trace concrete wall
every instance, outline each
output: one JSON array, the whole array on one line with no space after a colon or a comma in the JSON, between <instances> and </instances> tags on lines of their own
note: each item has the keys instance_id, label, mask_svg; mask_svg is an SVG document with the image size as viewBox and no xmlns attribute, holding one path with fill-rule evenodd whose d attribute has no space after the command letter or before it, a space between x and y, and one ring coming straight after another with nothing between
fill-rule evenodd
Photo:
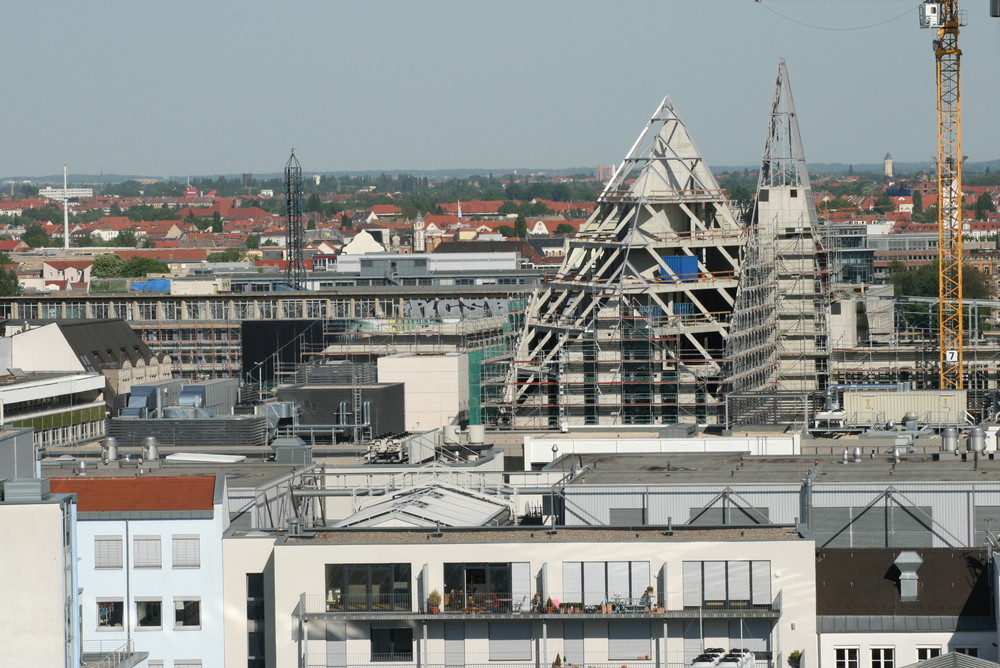
<instances>
[{"instance_id":1,"label":"concrete wall","mask_svg":"<svg viewBox=\"0 0 1000 668\"><path fill-rule=\"evenodd\" d=\"M72 620L67 620L67 598L70 594L69 577L73 571L63 517L65 508L59 503L52 503L0 504L0 555L0 598L7 606L0 629L1 663L6 666L30 666L34 668L71 668L73 649L66 641L67 628L73 629Z\"/></svg>"},{"instance_id":2,"label":"concrete wall","mask_svg":"<svg viewBox=\"0 0 1000 668\"><path fill-rule=\"evenodd\" d=\"M917 648L939 648L942 654L955 651L959 648L975 647L978 651L978 658L996 662L998 657L996 642L997 634L991 631L936 632L923 630L919 632L901 633L823 633L820 638L820 654L817 661L812 657L806 657L807 666L823 668L835 668L836 648L858 648L861 666L871 665L871 649L876 648L894 648L896 666L907 666L917 662Z\"/></svg>"},{"instance_id":3,"label":"concrete wall","mask_svg":"<svg viewBox=\"0 0 1000 668\"><path fill-rule=\"evenodd\" d=\"M455 422L462 416L467 416L469 403L469 365L468 354L424 355L400 354L378 358L378 377L380 382L403 382L404 386L406 415L405 420L406 430L412 432L432 430Z\"/></svg>"},{"instance_id":4,"label":"concrete wall","mask_svg":"<svg viewBox=\"0 0 1000 668\"><path fill-rule=\"evenodd\" d=\"M58 325L53 323L21 332L13 337L12 346L12 364L26 371L85 371L84 367L66 340Z\"/></svg>"}]
</instances>

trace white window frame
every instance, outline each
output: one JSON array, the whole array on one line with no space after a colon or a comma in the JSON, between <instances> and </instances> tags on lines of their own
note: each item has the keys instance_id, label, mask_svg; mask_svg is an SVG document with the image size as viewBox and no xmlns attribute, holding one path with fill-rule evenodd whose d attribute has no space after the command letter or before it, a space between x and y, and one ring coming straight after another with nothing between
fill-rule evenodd
<instances>
[{"instance_id":1,"label":"white window frame","mask_svg":"<svg viewBox=\"0 0 1000 668\"><path fill-rule=\"evenodd\" d=\"M202 613L201 598L196 596L187 596L183 597L174 597L173 611L174 629L183 631L198 630L202 629ZM191 603L193 602L198 604L198 615L199 623L196 625L186 625L178 623L177 618L177 603Z\"/></svg>"},{"instance_id":2,"label":"white window frame","mask_svg":"<svg viewBox=\"0 0 1000 668\"><path fill-rule=\"evenodd\" d=\"M156 597L135 597L135 629L138 631L155 631L162 630L163 626L163 616L164 610L162 598ZM144 603L157 603L160 607L160 625L156 626L150 626L142 625L142 616L140 613L140 604Z\"/></svg>"},{"instance_id":3,"label":"white window frame","mask_svg":"<svg viewBox=\"0 0 1000 668\"><path fill-rule=\"evenodd\" d=\"M860 646L842 646L834 648L834 668L860 668ZM849 657L842 659L838 656L842 652L848 653L853 651L853 658Z\"/></svg>"},{"instance_id":4,"label":"white window frame","mask_svg":"<svg viewBox=\"0 0 1000 668\"><path fill-rule=\"evenodd\" d=\"M95 599L97 615L97 631L102 632L115 631L119 631L123 629L126 622L125 605L124 599L120 597L99 597ZM101 625L100 605L108 603L118 603L122 608L122 622L118 625Z\"/></svg>"},{"instance_id":5,"label":"white window frame","mask_svg":"<svg viewBox=\"0 0 1000 668\"><path fill-rule=\"evenodd\" d=\"M172 568L177 569L200 568L200 535L181 534L183 535L172 535Z\"/></svg>"},{"instance_id":6,"label":"white window frame","mask_svg":"<svg viewBox=\"0 0 1000 668\"><path fill-rule=\"evenodd\" d=\"M133 553L133 567L137 569L158 569L162 568L162 540L160 536L142 536L138 535L133 538L134 555Z\"/></svg>"},{"instance_id":7,"label":"white window frame","mask_svg":"<svg viewBox=\"0 0 1000 668\"><path fill-rule=\"evenodd\" d=\"M174 668L202 668L202 659L175 659L173 664Z\"/></svg>"},{"instance_id":8,"label":"white window frame","mask_svg":"<svg viewBox=\"0 0 1000 668\"><path fill-rule=\"evenodd\" d=\"M924 646L917 646L916 650L917 652L917 661L923 661L942 655L942 647L939 645L930 646L929 644ZM920 655L924 653L924 657Z\"/></svg>"},{"instance_id":9,"label":"white window frame","mask_svg":"<svg viewBox=\"0 0 1000 668\"><path fill-rule=\"evenodd\" d=\"M869 648L870 668L896 668L895 646L873 646Z\"/></svg>"},{"instance_id":10,"label":"white window frame","mask_svg":"<svg viewBox=\"0 0 1000 668\"><path fill-rule=\"evenodd\" d=\"M99 535L94 537L94 557L95 569L108 570L119 570L123 568L123 540L122 536L106 535ZM115 543L117 546L117 554L115 550Z\"/></svg>"},{"instance_id":11,"label":"white window frame","mask_svg":"<svg viewBox=\"0 0 1000 668\"><path fill-rule=\"evenodd\" d=\"M979 657L979 646L965 645L959 646L955 645L954 651L957 653L963 654L977 658Z\"/></svg>"}]
</instances>

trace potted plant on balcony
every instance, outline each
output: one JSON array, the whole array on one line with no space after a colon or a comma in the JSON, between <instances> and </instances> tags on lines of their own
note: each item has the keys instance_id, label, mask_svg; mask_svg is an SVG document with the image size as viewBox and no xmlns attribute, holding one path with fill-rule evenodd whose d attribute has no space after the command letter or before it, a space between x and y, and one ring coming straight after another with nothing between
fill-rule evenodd
<instances>
[{"instance_id":1,"label":"potted plant on balcony","mask_svg":"<svg viewBox=\"0 0 1000 668\"><path fill-rule=\"evenodd\" d=\"M436 588L429 593L427 600L427 605L431 614L440 614L441 595Z\"/></svg>"},{"instance_id":2,"label":"potted plant on balcony","mask_svg":"<svg viewBox=\"0 0 1000 668\"><path fill-rule=\"evenodd\" d=\"M546 599L546 610L547 614L553 614L554 610L553 602L551 598L552 597L550 597Z\"/></svg>"},{"instance_id":3,"label":"potted plant on balcony","mask_svg":"<svg viewBox=\"0 0 1000 668\"><path fill-rule=\"evenodd\" d=\"M788 665L792 668L800 668L802 655L803 652L800 650L794 650L790 652L787 658Z\"/></svg>"}]
</instances>

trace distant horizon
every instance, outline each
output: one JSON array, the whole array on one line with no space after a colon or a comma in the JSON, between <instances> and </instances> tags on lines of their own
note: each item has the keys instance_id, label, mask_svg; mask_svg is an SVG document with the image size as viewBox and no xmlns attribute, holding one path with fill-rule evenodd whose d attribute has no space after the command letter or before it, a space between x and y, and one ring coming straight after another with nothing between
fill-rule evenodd
<instances>
[{"instance_id":1,"label":"distant horizon","mask_svg":"<svg viewBox=\"0 0 1000 668\"><path fill-rule=\"evenodd\" d=\"M554 176L594 173L596 165L586 167L532 167L408 169L334 170L321 171L303 170L304 175L335 176L393 175L436 176L450 178L491 175L495 177L506 176L515 173L526 176L541 173ZM118 183L138 179L155 179L161 182L183 182L189 179L239 179L243 173L195 173L183 175L129 174L112 173L94 174L69 172L68 179L70 184ZM809 163L809 171L815 173L836 173L851 168L862 173L882 172L884 164L880 161L871 163L825 162ZM0 184L28 182L32 184L62 184L63 176L61 172L48 175L17 175L0 177ZM900 161L893 159L895 171L934 169L933 161L917 162ZM715 175L748 169L752 172L760 168L759 163L748 164L709 166ZM1000 167L1000 158L994 160L979 162L967 162L965 172L981 172L987 167ZM282 171L266 173L252 173L254 179L271 179L284 177ZM0 197L4 194L0 188Z\"/></svg>"}]
</instances>

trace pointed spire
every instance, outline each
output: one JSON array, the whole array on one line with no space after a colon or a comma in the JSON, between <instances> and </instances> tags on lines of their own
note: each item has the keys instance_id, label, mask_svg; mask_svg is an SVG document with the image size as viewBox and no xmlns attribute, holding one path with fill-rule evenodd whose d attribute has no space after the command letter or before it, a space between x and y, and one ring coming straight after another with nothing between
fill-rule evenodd
<instances>
[{"instance_id":1,"label":"pointed spire","mask_svg":"<svg viewBox=\"0 0 1000 668\"><path fill-rule=\"evenodd\" d=\"M791 90L784 59L780 59L767 137L763 156L758 188L785 186L811 188Z\"/></svg>"},{"instance_id":2,"label":"pointed spire","mask_svg":"<svg viewBox=\"0 0 1000 668\"><path fill-rule=\"evenodd\" d=\"M600 201L604 202L622 199L676 200L679 195L687 197L696 196L700 192L711 192L718 195L719 186L670 101L666 96L600 196ZM633 178L633 184L627 184Z\"/></svg>"}]
</instances>

